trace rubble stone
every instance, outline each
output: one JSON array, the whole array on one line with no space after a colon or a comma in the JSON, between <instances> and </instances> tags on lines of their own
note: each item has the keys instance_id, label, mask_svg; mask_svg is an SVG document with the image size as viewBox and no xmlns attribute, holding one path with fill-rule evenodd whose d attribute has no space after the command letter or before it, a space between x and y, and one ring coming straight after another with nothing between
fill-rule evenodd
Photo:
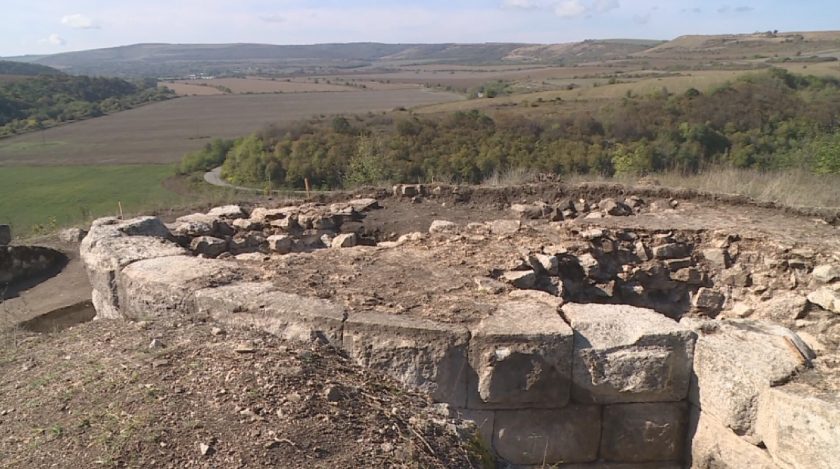
<instances>
[{"instance_id":1,"label":"rubble stone","mask_svg":"<svg viewBox=\"0 0 840 469\"><path fill-rule=\"evenodd\" d=\"M840 279L840 268L832 265L822 265L814 268L812 275L815 280L822 283L830 283Z\"/></svg>"},{"instance_id":2,"label":"rubble stone","mask_svg":"<svg viewBox=\"0 0 840 469\"><path fill-rule=\"evenodd\" d=\"M287 254L293 251L294 245L294 239L287 235L276 235L268 237L267 241L268 241L270 250L282 254Z\"/></svg>"},{"instance_id":3,"label":"rubble stone","mask_svg":"<svg viewBox=\"0 0 840 469\"><path fill-rule=\"evenodd\" d=\"M211 257L215 257L226 251L227 247L227 242L222 239L209 236L202 236L193 239L190 245L192 251L197 254L203 254Z\"/></svg>"},{"instance_id":4,"label":"rubble stone","mask_svg":"<svg viewBox=\"0 0 840 469\"><path fill-rule=\"evenodd\" d=\"M458 231L459 225L455 223L449 221L441 220L434 220L431 224L428 232L433 234L440 233L453 233Z\"/></svg>"},{"instance_id":5,"label":"rubble stone","mask_svg":"<svg viewBox=\"0 0 840 469\"><path fill-rule=\"evenodd\" d=\"M214 208L209 211L208 215L212 217L228 219L232 220L244 218L248 218L248 213L238 205L228 205Z\"/></svg>"},{"instance_id":6,"label":"rubble stone","mask_svg":"<svg viewBox=\"0 0 840 469\"><path fill-rule=\"evenodd\" d=\"M518 220L509 220L501 219L490 222L489 227L491 234L498 235L512 235L518 232L521 226L521 222Z\"/></svg>"},{"instance_id":7,"label":"rubble stone","mask_svg":"<svg viewBox=\"0 0 840 469\"><path fill-rule=\"evenodd\" d=\"M809 302L819 306L825 310L840 314L840 291L832 287L823 287L809 294L807 298Z\"/></svg>"},{"instance_id":8,"label":"rubble stone","mask_svg":"<svg viewBox=\"0 0 840 469\"><path fill-rule=\"evenodd\" d=\"M354 233L349 233L347 234L342 234L338 235L332 240L331 245L332 248L345 248L354 247L358 245L358 236Z\"/></svg>"},{"instance_id":9,"label":"rubble stone","mask_svg":"<svg viewBox=\"0 0 840 469\"><path fill-rule=\"evenodd\" d=\"M507 281L517 288L528 289L533 288L536 282L536 273L530 269L529 270L519 271L513 271L505 272L504 276Z\"/></svg>"},{"instance_id":10,"label":"rubble stone","mask_svg":"<svg viewBox=\"0 0 840 469\"><path fill-rule=\"evenodd\" d=\"M713 267L721 269L727 269L731 266L731 262L729 256L728 251L721 249L712 248L701 251L703 256Z\"/></svg>"}]
</instances>

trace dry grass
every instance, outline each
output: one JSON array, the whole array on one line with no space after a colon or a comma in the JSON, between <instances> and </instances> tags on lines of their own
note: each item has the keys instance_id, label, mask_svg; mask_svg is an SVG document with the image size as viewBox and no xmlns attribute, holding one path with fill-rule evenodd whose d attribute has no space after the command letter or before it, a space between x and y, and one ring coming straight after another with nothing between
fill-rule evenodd
<instances>
[{"instance_id":1,"label":"dry grass","mask_svg":"<svg viewBox=\"0 0 840 469\"><path fill-rule=\"evenodd\" d=\"M175 84L187 94L200 94L200 91L192 91L202 88L224 87L230 89L233 94L290 92L359 91L355 88L325 83L295 79L282 79L273 81L268 79L244 78L225 78L221 79L176 81ZM172 87L167 81L164 85Z\"/></svg>"},{"instance_id":2,"label":"dry grass","mask_svg":"<svg viewBox=\"0 0 840 469\"><path fill-rule=\"evenodd\" d=\"M745 195L759 201L772 202L794 207L840 207L840 175L815 175L803 170L797 169L778 171L766 171L720 168L708 170L694 175L684 175L674 172L653 175L645 179L655 179L660 185L668 187L694 189L715 193ZM569 182L606 181L634 185L641 179L637 176L619 176L612 178L605 178L592 175L577 175L570 177Z\"/></svg>"}]
</instances>

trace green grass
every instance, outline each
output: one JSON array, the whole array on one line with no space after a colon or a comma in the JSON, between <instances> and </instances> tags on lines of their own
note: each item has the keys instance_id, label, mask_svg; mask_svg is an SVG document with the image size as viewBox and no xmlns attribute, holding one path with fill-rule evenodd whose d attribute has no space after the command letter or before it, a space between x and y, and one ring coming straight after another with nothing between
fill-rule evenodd
<instances>
[{"instance_id":1,"label":"green grass","mask_svg":"<svg viewBox=\"0 0 840 469\"><path fill-rule=\"evenodd\" d=\"M118 214L118 201L126 214L160 206L164 204L176 204L182 201L183 197L161 186L162 181L174 173L174 165L121 165L116 166L8 167L0 167L0 222L13 224L13 232L19 235L31 234L39 225L46 229L87 221L95 217Z\"/></svg>"},{"instance_id":2,"label":"green grass","mask_svg":"<svg viewBox=\"0 0 840 469\"><path fill-rule=\"evenodd\" d=\"M33 150L37 150L67 145L69 142L65 140L49 140L51 141L37 142L18 142L7 145L0 144L0 154L7 152L23 152Z\"/></svg>"}]
</instances>

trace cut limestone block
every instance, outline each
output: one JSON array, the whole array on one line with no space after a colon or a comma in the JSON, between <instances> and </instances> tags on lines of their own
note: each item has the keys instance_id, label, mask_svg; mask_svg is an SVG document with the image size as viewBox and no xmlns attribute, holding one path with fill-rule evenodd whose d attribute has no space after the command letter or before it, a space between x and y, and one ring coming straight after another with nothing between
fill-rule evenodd
<instances>
[{"instance_id":1,"label":"cut limestone block","mask_svg":"<svg viewBox=\"0 0 840 469\"><path fill-rule=\"evenodd\" d=\"M93 290L92 299L99 318L116 318L121 317L118 289L119 280L122 268L136 261L154 258L189 254L189 252L170 241L172 235L159 219L152 217L142 217L137 219L122 221L112 217L94 221L90 231L80 245L80 257L85 266Z\"/></svg>"},{"instance_id":2,"label":"cut limestone block","mask_svg":"<svg viewBox=\"0 0 840 469\"><path fill-rule=\"evenodd\" d=\"M797 373L806 369L810 359L815 357L813 351L795 334L783 327L759 320L738 319L722 321L708 321L703 324L695 349L694 372L689 398L694 405L752 443L757 444L760 440L755 434L755 422L759 395L770 388L787 382Z\"/></svg>"},{"instance_id":3,"label":"cut limestone block","mask_svg":"<svg viewBox=\"0 0 840 469\"><path fill-rule=\"evenodd\" d=\"M212 259L203 259L194 257L174 256L145 260L136 262L123 269L119 289L120 308L123 317L134 319L157 318L172 314L189 314L194 312L194 291L214 285L223 285L245 278L248 274L247 269L239 263Z\"/></svg>"},{"instance_id":4,"label":"cut limestone block","mask_svg":"<svg viewBox=\"0 0 840 469\"><path fill-rule=\"evenodd\" d=\"M609 405L604 408L600 449L601 459L619 462L640 462L673 461L683 458L685 447L686 428L688 417L688 405L684 402L678 403L649 403Z\"/></svg>"},{"instance_id":5,"label":"cut limestone block","mask_svg":"<svg viewBox=\"0 0 840 469\"><path fill-rule=\"evenodd\" d=\"M381 371L390 375L407 386L418 388L430 394L435 401L447 403L455 407L466 407L467 348L469 337L469 331L462 326L439 323L419 318L372 313L353 314L344 324L343 344L352 360L363 366Z\"/></svg>"},{"instance_id":6,"label":"cut limestone block","mask_svg":"<svg viewBox=\"0 0 840 469\"><path fill-rule=\"evenodd\" d=\"M563 407L569 402L571 383L573 336L572 330L557 313L556 308L541 302L525 301L503 303L495 313L473 329L470 344L470 362L476 374L475 385L479 399L473 399L472 388L469 407L473 408L488 404L499 406L535 404L540 407Z\"/></svg>"},{"instance_id":7,"label":"cut limestone block","mask_svg":"<svg viewBox=\"0 0 840 469\"><path fill-rule=\"evenodd\" d=\"M543 464L547 467L560 463L578 463L591 462L597 459L601 428L601 406L571 405L562 409L544 410L508 410L496 412L493 444L494 448L501 457L514 464Z\"/></svg>"},{"instance_id":8,"label":"cut limestone block","mask_svg":"<svg viewBox=\"0 0 840 469\"><path fill-rule=\"evenodd\" d=\"M572 397L579 402L604 404L638 402L667 402L684 400L688 392L696 334L672 320L652 310L621 305L575 304L566 304L561 309L574 330L575 342Z\"/></svg>"},{"instance_id":9,"label":"cut limestone block","mask_svg":"<svg viewBox=\"0 0 840 469\"><path fill-rule=\"evenodd\" d=\"M696 407L691 406L688 436L690 449L687 468L696 469L782 469L774 463L768 452L740 438L727 428L705 412L701 412Z\"/></svg>"},{"instance_id":10,"label":"cut limestone block","mask_svg":"<svg viewBox=\"0 0 840 469\"><path fill-rule=\"evenodd\" d=\"M196 313L209 316L217 322L230 325L255 327L287 340L329 343L337 346L341 344L343 323L346 317L346 310L328 301L281 292L271 282L241 283L199 290L195 294Z\"/></svg>"},{"instance_id":11,"label":"cut limestone block","mask_svg":"<svg viewBox=\"0 0 840 469\"><path fill-rule=\"evenodd\" d=\"M779 466L800 469L833 469L840 468L840 397L837 393L821 392L804 384L789 384L784 386L770 389L762 393L759 403L757 430L773 459Z\"/></svg>"}]
</instances>

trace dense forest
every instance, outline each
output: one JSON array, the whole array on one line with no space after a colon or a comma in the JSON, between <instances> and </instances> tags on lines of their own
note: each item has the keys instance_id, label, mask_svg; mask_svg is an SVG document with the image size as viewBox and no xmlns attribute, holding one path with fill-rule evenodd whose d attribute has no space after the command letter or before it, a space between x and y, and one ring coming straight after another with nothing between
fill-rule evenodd
<instances>
[{"instance_id":1,"label":"dense forest","mask_svg":"<svg viewBox=\"0 0 840 469\"><path fill-rule=\"evenodd\" d=\"M135 84L116 78L78 76L56 73L58 74L43 74L21 81L0 84L0 136L48 127L57 123L88 117L95 117L109 112L127 109L142 103L166 99L171 95L168 89L158 88L155 80L144 80Z\"/></svg>"},{"instance_id":2,"label":"dense forest","mask_svg":"<svg viewBox=\"0 0 840 469\"><path fill-rule=\"evenodd\" d=\"M180 172L189 173L223 165L222 175L234 183L292 187L301 188L305 177L316 187L335 188L390 180L403 182L446 180L477 183L498 171L521 167L554 173L645 174L663 171L695 172L714 165L766 169L801 167L817 173L840 173L840 132L837 128L840 111L840 81L836 78L795 75L779 68L751 74L704 92L692 88L678 96L663 89L645 96L628 95L598 109L563 114L563 102L531 103L522 111L518 105L490 116L478 111L460 112L441 118L428 118L410 114L351 119L339 116L327 123L315 121L269 126L251 135L234 140L216 140L197 152L185 155ZM540 112L540 107L550 107L551 112Z\"/></svg>"},{"instance_id":3,"label":"dense forest","mask_svg":"<svg viewBox=\"0 0 840 469\"><path fill-rule=\"evenodd\" d=\"M60 73L58 70L53 68L42 65L19 62L0 60L0 75L34 76L44 73Z\"/></svg>"}]
</instances>

